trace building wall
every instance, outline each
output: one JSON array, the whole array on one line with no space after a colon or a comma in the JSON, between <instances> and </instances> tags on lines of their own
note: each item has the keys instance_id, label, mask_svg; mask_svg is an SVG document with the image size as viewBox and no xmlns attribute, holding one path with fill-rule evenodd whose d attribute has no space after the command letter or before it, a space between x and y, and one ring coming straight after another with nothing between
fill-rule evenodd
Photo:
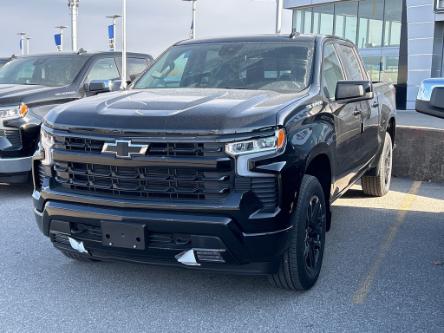
<instances>
[{"instance_id":1,"label":"building wall","mask_svg":"<svg viewBox=\"0 0 444 333\"><path fill-rule=\"evenodd\" d=\"M408 74L407 97L407 108L413 110L419 85L423 79L430 78L432 74L433 48L434 42L434 5L432 0L406 0L407 8L408 36Z\"/></svg>"},{"instance_id":2,"label":"building wall","mask_svg":"<svg viewBox=\"0 0 444 333\"><path fill-rule=\"evenodd\" d=\"M406 105L407 109L413 109L419 85L423 79L444 74L443 63L444 55L442 50L443 44L442 36L444 36L444 22L434 22L444 19L444 14L435 14L434 9L434 0L406 0L407 32L407 88ZM289 9L299 7L338 2L338 0L285 0L284 6ZM400 42L405 43L405 40Z\"/></svg>"}]
</instances>

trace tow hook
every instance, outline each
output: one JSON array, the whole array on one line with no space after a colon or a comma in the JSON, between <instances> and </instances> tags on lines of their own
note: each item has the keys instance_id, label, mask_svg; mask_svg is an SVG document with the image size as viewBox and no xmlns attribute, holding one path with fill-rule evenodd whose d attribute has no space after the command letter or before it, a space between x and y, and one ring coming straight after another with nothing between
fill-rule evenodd
<instances>
[{"instance_id":1,"label":"tow hook","mask_svg":"<svg viewBox=\"0 0 444 333\"><path fill-rule=\"evenodd\" d=\"M68 237L69 241L70 244L73 249L82 254L89 254L89 252L85 249L84 244L82 241L78 241L70 237Z\"/></svg>"}]
</instances>

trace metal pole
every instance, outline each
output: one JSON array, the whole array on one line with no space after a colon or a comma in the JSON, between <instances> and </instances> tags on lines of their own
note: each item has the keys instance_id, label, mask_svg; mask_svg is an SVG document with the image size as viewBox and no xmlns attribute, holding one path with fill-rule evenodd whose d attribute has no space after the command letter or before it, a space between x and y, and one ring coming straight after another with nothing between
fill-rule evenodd
<instances>
[{"instance_id":1,"label":"metal pole","mask_svg":"<svg viewBox=\"0 0 444 333\"><path fill-rule=\"evenodd\" d=\"M276 0L276 6L277 4L276 13L276 34L280 34L282 29L282 20L283 4L282 0Z\"/></svg>"},{"instance_id":2,"label":"metal pole","mask_svg":"<svg viewBox=\"0 0 444 333\"><path fill-rule=\"evenodd\" d=\"M125 90L127 87L127 46L126 25L126 21L127 11L126 0L122 0L122 61L121 86L121 90Z\"/></svg>"},{"instance_id":3,"label":"metal pole","mask_svg":"<svg viewBox=\"0 0 444 333\"><path fill-rule=\"evenodd\" d=\"M77 52L78 48L78 33L77 35L78 27L78 20L77 22L78 14L79 0L68 0L68 6L70 7L71 11L71 30L72 36L71 34L72 44L72 51Z\"/></svg>"},{"instance_id":4,"label":"metal pole","mask_svg":"<svg viewBox=\"0 0 444 333\"><path fill-rule=\"evenodd\" d=\"M22 56L25 55L25 42L24 44L26 33L22 32L19 32L21 33L16 34L20 36L20 52Z\"/></svg>"},{"instance_id":5,"label":"metal pole","mask_svg":"<svg viewBox=\"0 0 444 333\"><path fill-rule=\"evenodd\" d=\"M193 0L192 3L192 23L191 34L191 38L194 39L196 38L196 4L196 0Z\"/></svg>"},{"instance_id":6,"label":"metal pole","mask_svg":"<svg viewBox=\"0 0 444 333\"><path fill-rule=\"evenodd\" d=\"M26 54L29 55L30 53L30 41L31 37L27 36L26 39Z\"/></svg>"}]
</instances>

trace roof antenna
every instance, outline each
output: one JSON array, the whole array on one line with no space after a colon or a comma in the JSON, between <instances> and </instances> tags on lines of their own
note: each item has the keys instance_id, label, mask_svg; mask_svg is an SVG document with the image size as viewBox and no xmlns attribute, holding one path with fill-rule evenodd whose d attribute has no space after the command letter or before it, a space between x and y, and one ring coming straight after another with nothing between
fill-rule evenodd
<instances>
[{"instance_id":1,"label":"roof antenna","mask_svg":"<svg viewBox=\"0 0 444 333\"><path fill-rule=\"evenodd\" d=\"M300 34L296 31L296 28L293 28L291 33L289 37L291 39L293 39L298 35Z\"/></svg>"}]
</instances>

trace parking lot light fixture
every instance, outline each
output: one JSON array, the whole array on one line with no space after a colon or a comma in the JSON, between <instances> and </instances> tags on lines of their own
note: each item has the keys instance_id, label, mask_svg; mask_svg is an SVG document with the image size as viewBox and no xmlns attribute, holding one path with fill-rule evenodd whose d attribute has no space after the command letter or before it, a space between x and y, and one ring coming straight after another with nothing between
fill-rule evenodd
<instances>
[{"instance_id":1,"label":"parking lot light fixture","mask_svg":"<svg viewBox=\"0 0 444 333\"><path fill-rule=\"evenodd\" d=\"M120 16L122 15L111 15L105 17L112 20L113 34L112 39L110 35L109 37L110 47L111 52L117 50L117 37L116 31L117 19L122 17Z\"/></svg>"},{"instance_id":2,"label":"parking lot light fixture","mask_svg":"<svg viewBox=\"0 0 444 333\"><path fill-rule=\"evenodd\" d=\"M64 30L67 29L67 26L65 26L61 25L54 28L59 29L60 37L60 47L58 49L59 52L62 52L64 47Z\"/></svg>"},{"instance_id":3,"label":"parking lot light fixture","mask_svg":"<svg viewBox=\"0 0 444 333\"><path fill-rule=\"evenodd\" d=\"M25 55L25 38L27 34L24 32L20 32L16 34L20 36L20 53L22 56Z\"/></svg>"}]
</instances>

